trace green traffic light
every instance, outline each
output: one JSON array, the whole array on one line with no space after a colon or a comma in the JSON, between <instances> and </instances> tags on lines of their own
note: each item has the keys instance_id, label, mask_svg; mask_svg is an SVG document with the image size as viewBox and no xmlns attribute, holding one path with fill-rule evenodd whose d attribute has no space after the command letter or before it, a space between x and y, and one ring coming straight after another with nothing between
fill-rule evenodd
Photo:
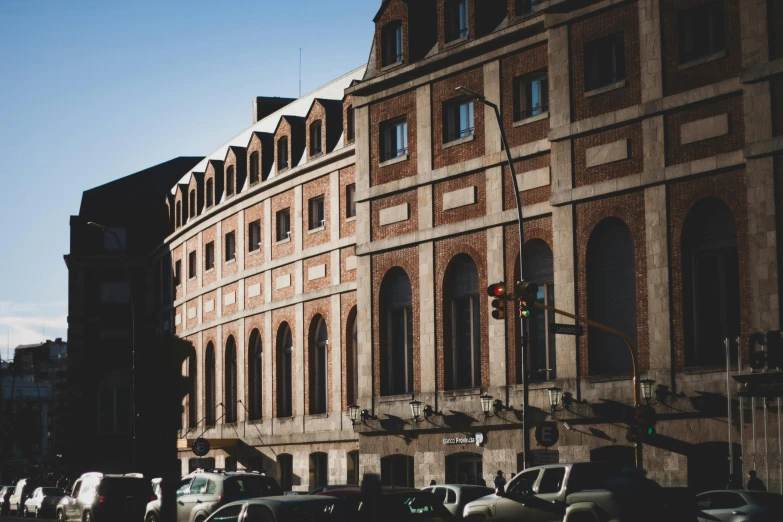
<instances>
[{"instance_id":1,"label":"green traffic light","mask_svg":"<svg viewBox=\"0 0 783 522\"><path fill-rule=\"evenodd\" d=\"M650 427L645 431L647 431L647 435L654 435L655 433L655 429L651 427Z\"/></svg>"},{"instance_id":2,"label":"green traffic light","mask_svg":"<svg viewBox=\"0 0 783 522\"><path fill-rule=\"evenodd\" d=\"M521 316L526 318L530 317L530 311L528 310L522 310L520 313Z\"/></svg>"}]
</instances>

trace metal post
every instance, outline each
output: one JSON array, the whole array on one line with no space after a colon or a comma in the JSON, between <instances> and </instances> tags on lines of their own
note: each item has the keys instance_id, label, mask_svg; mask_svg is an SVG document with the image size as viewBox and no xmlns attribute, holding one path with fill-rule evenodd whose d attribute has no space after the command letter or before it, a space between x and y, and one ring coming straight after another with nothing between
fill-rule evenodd
<instances>
[{"instance_id":1,"label":"metal post","mask_svg":"<svg viewBox=\"0 0 783 522\"><path fill-rule=\"evenodd\" d=\"M780 489L780 493L783 494L783 440L781 437L781 399L779 396L777 399L777 407L778 429L778 453L779 473L780 481L779 485Z\"/></svg>"},{"instance_id":2,"label":"metal post","mask_svg":"<svg viewBox=\"0 0 783 522\"><path fill-rule=\"evenodd\" d=\"M765 459L765 470L766 482L767 488L770 484L769 465L769 458L768 435L768 429L767 422L768 424L767 405L767 397L763 397L764 406L763 410L764 430Z\"/></svg>"},{"instance_id":3,"label":"metal post","mask_svg":"<svg viewBox=\"0 0 783 522\"><path fill-rule=\"evenodd\" d=\"M756 424L755 417L756 413L755 402L755 397L751 397L751 408L752 406L751 415L752 428L753 450L753 465L752 469L755 470L756 468L757 441L756 432Z\"/></svg>"},{"instance_id":4,"label":"metal post","mask_svg":"<svg viewBox=\"0 0 783 522\"><path fill-rule=\"evenodd\" d=\"M740 395L738 396L739 404L739 421L740 427L739 431L740 437L741 459L740 461L742 464L739 474L739 483L740 489L744 489L744 458L745 454L744 449L744 397ZM736 340L738 348L737 360L738 366L738 374L742 375L742 367L740 343L739 336Z\"/></svg>"},{"instance_id":5,"label":"metal post","mask_svg":"<svg viewBox=\"0 0 783 522\"><path fill-rule=\"evenodd\" d=\"M734 473L733 458L732 433L732 404L731 397L730 374L730 342L729 338L725 338L724 343L726 351L726 375L727 397L727 408L728 430L728 443L729 465L729 473L732 478Z\"/></svg>"}]
</instances>

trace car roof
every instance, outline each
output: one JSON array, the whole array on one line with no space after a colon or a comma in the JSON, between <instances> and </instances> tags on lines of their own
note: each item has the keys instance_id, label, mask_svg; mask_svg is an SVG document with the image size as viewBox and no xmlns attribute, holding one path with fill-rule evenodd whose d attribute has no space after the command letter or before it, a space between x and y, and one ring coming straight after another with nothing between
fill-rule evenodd
<instances>
[{"instance_id":1,"label":"car roof","mask_svg":"<svg viewBox=\"0 0 783 522\"><path fill-rule=\"evenodd\" d=\"M337 489L331 489L326 492L320 493L318 495L356 495L358 496L363 494L359 486L354 486L350 487ZM424 493L430 493L415 488L401 487L397 487L383 486L381 492L383 495L387 495L399 493L409 493L413 492Z\"/></svg>"},{"instance_id":2,"label":"car roof","mask_svg":"<svg viewBox=\"0 0 783 522\"><path fill-rule=\"evenodd\" d=\"M455 489L494 489L487 486L476 485L472 484L437 484L428 486L424 489L440 487L445 487Z\"/></svg>"},{"instance_id":3,"label":"car roof","mask_svg":"<svg viewBox=\"0 0 783 522\"><path fill-rule=\"evenodd\" d=\"M235 502L234 504L260 504L277 503L282 504L319 501L338 500L338 498L327 495L281 495L279 496L273 496L249 499L247 500Z\"/></svg>"}]
</instances>

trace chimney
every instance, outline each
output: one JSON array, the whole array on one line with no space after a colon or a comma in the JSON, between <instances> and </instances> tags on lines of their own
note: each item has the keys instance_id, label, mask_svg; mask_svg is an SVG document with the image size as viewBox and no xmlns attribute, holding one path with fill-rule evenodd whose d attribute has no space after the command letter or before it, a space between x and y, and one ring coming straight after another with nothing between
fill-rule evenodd
<instances>
[{"instance_id":1,"label":"chimney","mask_svg":"<svg viewBox=\"0 0 783 522\"><path fill-rule=\"evenodd\" d=\"M283 107L296 100L293 98L271 97L256 97L253 102L253 123L255 123Z\"/></svg>"}]
</instances>

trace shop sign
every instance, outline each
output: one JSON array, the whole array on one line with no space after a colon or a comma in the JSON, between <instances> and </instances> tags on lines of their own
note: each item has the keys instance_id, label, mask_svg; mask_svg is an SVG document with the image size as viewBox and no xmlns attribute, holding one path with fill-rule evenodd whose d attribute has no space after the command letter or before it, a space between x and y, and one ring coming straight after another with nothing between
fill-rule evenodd
<instances>
[{"instance_id":1,"label":"shop sign","mask_svg":"<svg viewBox=\"0 0 783 522\"><path fill-rule=\"evenodd\" d=\"M478 432L471 436L445 437L441 440L444 445L453 445L470 444L474 444L478 446L483 446L485 440L485 436L482 432Z\"/></svg>"},{"instance_id":2,"label":"shop sign","mask_svg":"<svg viewBox=\"0 0 783 522\"><path fill-rule=\"evenodd\" d=\"M207 454L210 450L210 445L208 440L203 438L198 437L194 442L192 448L193 453L197 456L201 457Z\"/></svg>"}]
</instances>

